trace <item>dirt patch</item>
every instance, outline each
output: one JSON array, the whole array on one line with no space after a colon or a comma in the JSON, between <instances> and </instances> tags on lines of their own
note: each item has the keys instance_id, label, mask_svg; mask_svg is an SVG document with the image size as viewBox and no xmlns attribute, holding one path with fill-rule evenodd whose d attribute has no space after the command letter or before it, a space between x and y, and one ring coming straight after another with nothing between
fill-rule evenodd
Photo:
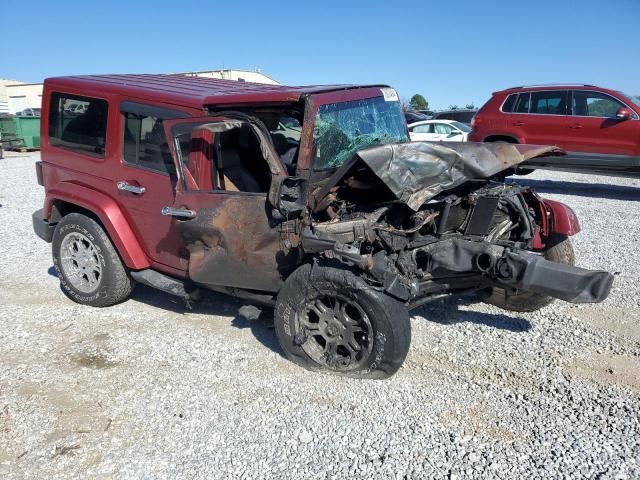
<instances>
[{"instance_id":1,"label":"dirt patch","mask_svg":"<svg viewBox=\"0 0 640 480\"><path fill-rule=\"evenodd\" d=\"M565 368L573 375L590 380L596 383L608 385L614 385L631 389L640 392L640 356L630 356L602 354L593 354L584 359L574 359L566 363Z\"/></svg>"},{"instance_id":2,"label":"dirt patch","mask_svg":"<svg viewBox=\"0 0 640 480\"><path fill-rule=\"evenodd\" d=\"M118 363L109 359L104 352L99 350L97 351L85 351L78 354L72 360L78 365L86 368L101 369L110 368L118 365Z\"/></svg>"},{"instance_id":3,"label":"dirt patch","mask_svg":"<svg viewBox=\"0 0 640 480\"><path fill-rule=\"evenodd\" d=\"M629 308L619 308L611 306L604 307L588 305L572 308L570 311L571 316L587 322L594 327L600 330L605 330L617 335L640 341L640 314Z\"/></svg>"}]
</instances>

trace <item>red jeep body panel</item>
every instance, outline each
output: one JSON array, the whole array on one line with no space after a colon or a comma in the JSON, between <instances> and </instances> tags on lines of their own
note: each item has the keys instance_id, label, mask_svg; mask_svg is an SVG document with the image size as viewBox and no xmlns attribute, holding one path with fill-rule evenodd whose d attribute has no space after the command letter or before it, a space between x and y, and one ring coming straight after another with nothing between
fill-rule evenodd
<instances>
[{"instance_id":1,"label":"red jeep body panel","mask_svg":"<svg viewBox=\"0 0 640 480\"><path fill-rule=\"evenodd\" d=\"M45 215L50 216L54 201L61 200L84 208L94 213L100 220L127 266L134 269L149 268L150 264L147 258L122 211L114 200L108 196L92 188L66 181L55 182L55 187L48 189L45 201Z\"/></svg>"},{"instance_id":2,"label":"red jeep body panel","mask_svg":"<svg viewBox=\"0 0 640 480\"><path fill-rule=\"evenodd\" d=\"M50 219L54 202L61 201L87 209L96 214L105 227L127 267L138 270L150 267L183 277L187 267L186 259L178 254L176 231L171 226L171 218L155 215L163 205L172 203L174 197L163 199L161 191L169 190L169 178L126 164L123 160L123 115L119 112L123 102L141 103L147 106L173 110L185 118L209 116L208 107L229 110L247 105L289 105L299 103L305 107L307 97L326 92L343 91L338 96L344 100L380 95L379 88L344 85L294 87L171 75L101 75L48 78L44 85L41 126L42 181L46 194L44 213L45 220ZM52 145L48 137L51 96L55 92L105 100L108 104L106 140L103 159ZM312 137L301 140L298 167L303 170L309 168ZM147 190L143 198L118 190L116 186L119 181L145 186Z\"/></svg>"}]
</instances>

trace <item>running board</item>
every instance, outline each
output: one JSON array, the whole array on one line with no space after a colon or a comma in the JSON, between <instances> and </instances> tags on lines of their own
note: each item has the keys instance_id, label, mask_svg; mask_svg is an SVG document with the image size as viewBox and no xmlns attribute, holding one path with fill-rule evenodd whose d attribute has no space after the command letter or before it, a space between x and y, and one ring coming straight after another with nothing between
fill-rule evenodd
<instances>
[{"instance_id":1,"label":"running board","mask_svg":"<svg viewBox=\"0 0 640 480\"><path fill-rule=\"evenodd\" d=\"M130 272L131 277L137 282L147 285L167 293L183 299L188 303L200 298L201 290L196 288L187 292L184 281L166 275L153 269L147 269L143 270ZM241 299L272 307L274 307L276 302L276 298L274 294L252 291L231 287L208 285L199 285L205 289L229 295Z\"/></svg>"},{"instance_id":2,"label":"running board","mask_svg":"<svg viewBox=\"0 0 640 480\"><path fill-rule=\"evenodd\" d=\"M147 269L143 270L130 272L131 277L137 282L141 283L186 300L192 300L192 295L186 291L185 286L183 281L173 278L152 269Z\"/></svg>"}]
</instances>

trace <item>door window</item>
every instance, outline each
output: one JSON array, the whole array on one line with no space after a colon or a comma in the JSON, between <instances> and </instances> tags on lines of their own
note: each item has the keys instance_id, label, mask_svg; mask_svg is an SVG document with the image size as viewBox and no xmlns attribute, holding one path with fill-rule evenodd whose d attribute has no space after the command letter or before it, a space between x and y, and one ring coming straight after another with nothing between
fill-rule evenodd
<instances>
[{"instance_id":1,"label":"door window","mask_svg":"<svg viewBox=\"0 0 640 480\"><path fill-rule=\"evenodd\" d=\"M175 168L163 130L162 119L155 117L126 112L122 115L124 116L123 145L123 158L126 163L148 169L170 174L175 174Z\"/></svg>"},{"instance_id":2,"label":"door window","mask_svg":"<svg viewBox=\"0 0 640 480\"><path fill-rule=\"evenodd\" d=\"M611 118L615 117L618 109L626 107L622 103L610 96L599 92L583 91L575 90L572 96L572 114L576 116L604 117Z\"/></svg>"},{"instance_id":3,"label":"door window","mask_svg":"<svg viewBox=\"0 0 640 480\"><path fill-rule=\"evenodd\" d=\"M557 115L566 115L567 91L537 91L531 93L531 102L530 113L534 114Z\"/></svg>"},{"instance_id":4,"label":"door window","mask_svg":"<svg viewBox=\"0 0 640 480\"><path fill-rule=\"evenodd\" d=\"M258 136L248 123L237 120L229 120L213 123L189 123L176 125L173 130L175 137L185 186L186 190L207 191L218 191L264 193L268 191L271 180L271 172L267 161L264 156Z\"/></svg>"}]
</instances>

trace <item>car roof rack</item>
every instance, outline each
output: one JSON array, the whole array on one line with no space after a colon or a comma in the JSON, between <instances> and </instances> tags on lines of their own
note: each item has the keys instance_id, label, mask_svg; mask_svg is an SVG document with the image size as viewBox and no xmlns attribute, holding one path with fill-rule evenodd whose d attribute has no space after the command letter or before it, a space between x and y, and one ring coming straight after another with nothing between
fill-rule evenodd
<instances>
[{"instance_id":1,"label":"car roof rack","mask_svg":"<svg viewBox=\"0 0 640 480\"><path fill-rule=\"evenodd\" d=\"M565 86L569 87L574 86L597 87L597 86L592 84L578 83L550 83L546 84L540 84L524 85L512 87L508 88L507 90L523 88L549 87L561 87Z\"/></svg>"}]
</instances>

